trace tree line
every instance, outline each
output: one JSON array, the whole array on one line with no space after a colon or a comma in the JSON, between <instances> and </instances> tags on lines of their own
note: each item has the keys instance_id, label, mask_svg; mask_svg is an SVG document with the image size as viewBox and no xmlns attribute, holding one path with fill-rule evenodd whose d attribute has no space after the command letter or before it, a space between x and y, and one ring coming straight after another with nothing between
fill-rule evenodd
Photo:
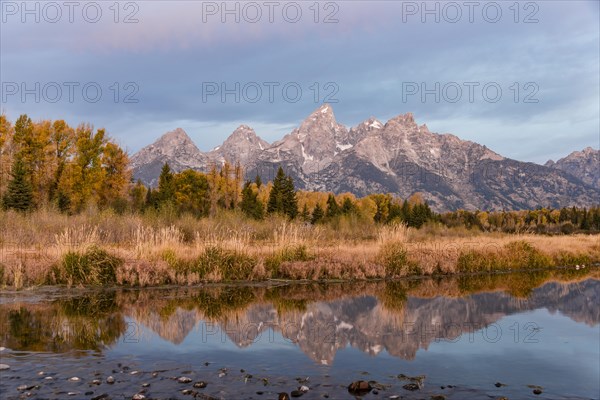
<instances>
[{"instance_id":1,"label":"tree line","mask_svg":"<svg viewBox=\"0 0 600 400\"><path fill-rule=\"evenodd\" d=\"M461 210L439 214L432 210L419 192L403 200L390 194L372 194L359 199L351 193L337 194L296 190L292 178L280 167L272 182L263 183L259 175L252 181L244 181L244 171L239 164L213 165L207 173L191 170L174 172L167 163L162 168L157 187L151 188L132 180L127 153L107 135L104 129L95 129L87 123L72 128L64 120L34 122L26 115L21 115L13 126L4 115L0 115L0 197L3 208L26 212L39 207L53 207L64 213L78 213L89 207L110 208L119 213L170 212L191 214L199 218L214 216L222 210L233 210L243 213L246 217L260 220L271 214L279 214L311 224L325 224L346 218L357 224L366 223L389 224L399 222L417 228L430 224L488 231L511 232L568 233L579 231L600 232L600 207L555 209L541 208L535 210L486 212Z\"/></svg>"},{"instance_id":2,"label":"tree line","mask_svg":"<svg viewBox=\"0 0 600 400\"><path fill-rule=\"evenodd\" d=\"M21 115L12 126L5 115L0 115L0 191L3 207L26 211L43 205L53 205L63 212L80 212L90 203L103 207L115 206L120 202L126 202L128 185L130 181L129 159L125 151L108 137L104 129L95 130L90 124L82 124L74 128L62 120L33 122L27 115Z\"/></svg>"}]
</instances>

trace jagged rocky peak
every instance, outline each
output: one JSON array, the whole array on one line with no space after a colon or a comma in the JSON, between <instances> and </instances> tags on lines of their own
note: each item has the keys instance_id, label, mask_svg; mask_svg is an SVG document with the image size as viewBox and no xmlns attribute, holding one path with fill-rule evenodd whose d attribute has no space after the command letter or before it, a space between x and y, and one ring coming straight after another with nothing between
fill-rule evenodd
<instances>
[{"instance_id":1,"label":"jagged rocky peak","mask_svg":"<svg viewBox=\"0 0 600 400\"><path fill-rule=\"evenodd\" d=\"M303 131L310 128L314 126L327 127L333 128L339 125L337 121L334 113L333 108L330 104L323 104L310 114L301 124L298 129L299 131Z\"/></svg>"},{"instance_id":2,"label":"jagged rocky peak","mask_svg":"<svg viewBox=\"0 0 600 400\"><path fill-rule=\"evenodd\" d=\"M299 126L281 140L273 144L269 152L277 160L290 162L300 166L304 172L316 172L321 168L328 165L335 156L346 147L350 145L347 128L336 121L331 105L323 104L309 115Z\"/></svg>"},{"instance_id":3,"label":"jagged rocky peak","mask_svg":"<svg viewBox=\"0 0 600 400\"><path fill-rule=\"evenodd\" d=\"M257 145L261 149L265 148L270 144L259 137L253 129L247 125L241 125L235 129L233 133L226 139L223 145L237 143L242 142L246 142Z\"/></svg>"},{"instance_id":4,"label":"jagged rocky peak","mask_svg":"<svg viewBox=\"0 0 600 400\"><path fill-rule=\"evenodd\" d=\"M160 147L185 146L191 145L196 147L192 140L183 128L176 128L175 130L167 132L158 139L153 145L155 147Z\"/></svg>"},{"instance_id":5,"label":"jagged rocky peak","mask_svg":"<svg viewBox=\"0 0 600 400\"><path fill-rule=\"evenodd\" d=\"M552 159L546 162L545 166L555 169L561 170L570 174L576 177L585 183L600 189L600 150L593 149L592 147L587 147L580 151L574 151L565 157L560 159L555 162Z\"/></svg>"},{"instance_id":6,"label":"jagged rocky peak","mask_svg":"<svg viewBox=\"0 0 600 400\"><path fill-rule=\"evenodd\" d=\"M222 145L218 146L208 153L209 158L215 162L223 163L226 161L233 163L239 162L244 165L250 162L260 152L269 147L269 143L259 137L252 128L247 125L240 125L223 143Z\"/></svg>"},{"instance_id":7,"label":"jagged rocky peak","mask_svg":"<svg viewBox=\"0 0 600 400\"><path fill-rule=\"evenodd\" d=\"M192 140L182 128L178 128L164 134L153 143L147 146L142 149L132 157L132 163L134 168L139 164L143 164L151 162L160 157L178 158L181 163L193 166L195 160L202 158L202 152L196 146Z\"/></svg>"},{"instance_id":8,"label":"jagged rocky peak","mask_svg":"<svg viewBox=\"0 0 600 400\"><path fill-rule=\"evenodd\" d=\"M399 115L387 121L384 127L388 128L401 127L405 129L418 129L419 128L416 123L412 112L407 112L409 113Z\"/></svg>"}]
</instances>

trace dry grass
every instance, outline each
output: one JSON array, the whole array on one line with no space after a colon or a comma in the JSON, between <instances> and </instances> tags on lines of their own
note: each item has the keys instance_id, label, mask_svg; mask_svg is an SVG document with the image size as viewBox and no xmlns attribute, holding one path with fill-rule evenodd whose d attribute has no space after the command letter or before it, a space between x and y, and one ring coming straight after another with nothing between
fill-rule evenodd
<instances>
[{"instance_id":1,"label":"dry grass","mask_svg":"<svg viewBox=\"0 0 600 400\"><path fill-rule=\"evenodd\" d=\"M0 285L20 287L55 283L57 267L64 266L67 257L83 256L92 249L99 249L118 259L115 278L117 284L147 286L165 284L190 285L210 281L250 281L276 278L297 280L397 278L412 275L428 275L570 266L600 261L600 235L545 236L472 233L459 229L453 237L451 230L428 227L420 230L408 229L404 225L381 226L367 224L353 227L343 225L338 233L335 228L327 225L312 226L275 217L262 221L249 220L234 212L222 213L211 219L196 219L186 215L176 218L150 214L118 216L108 212L90 212L74 216L67 216L42 210L29 215L0 211Z\"/></svg>"}]
</instances>

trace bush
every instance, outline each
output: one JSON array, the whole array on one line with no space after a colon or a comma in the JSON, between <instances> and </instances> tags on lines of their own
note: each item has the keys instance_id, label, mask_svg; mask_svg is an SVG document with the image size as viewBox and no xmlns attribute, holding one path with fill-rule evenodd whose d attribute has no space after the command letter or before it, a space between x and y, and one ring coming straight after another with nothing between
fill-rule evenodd
<instances>
[{"instance_id":1,"label":"bush","mask_svg":"<svg viewBox=\"0 0 600 400\"><path fill-rule=\"evenodd\" d=\"M276 251L265 259L265 266L268 274L273 278L285 278L281 275L280 270L281 264L285 262L304 261L309 261L314 258L309 253L305 245L300 245L296 246L286 246L280 250Z\"/></svg>"},{"instance_id":2,"label":"bush","mask_svg":"<svg viewBox=\"0 0 600 400\"><path fill-rule=\"evenodd\" d=\"M196 272L201 280L218 281L222 280L227 281L241 280L246 281L252 280L254 268L257 263L256 259L242 252L224 249L217 246L211 246L206 248L200 256L193 260L185 260L178 258L172 250L168 250L163 253L163 258L173 270L185 275Z\"/></svg>"},{"instance_id":3,"label":"bush","mask_svg":"<svg viewBox=\"0 0 600 400\"><path fill-rule=\"evenodd\" d=\"M408 260L407 251L403 244L399 242L388 242L383 244L378 256L380 264L384 265L386 276L390 278L421 274L422 272L419 266L415 263Z\"/></svg>"},{"instance_id":4,"label":"bush","mask_svg":"<svg viewBox=\"0 0 600 400\"><path fill-rule=\"evenodd\" d=\"M514 241L505 245L506 255L507 259L506 264L511 269L516 269L529 268L534 269L547 268L555 265L552 260L548 255L543 253L529 243L521 240L522 241Z\"/></svg>"},{"instance_id":5,"label":"bush","mask_svg":"<svg viewBox=\"0 0 600 400\"><path fill-rule=\"evenodd\" d=\"M123 262L122 260L97 247L92 247L82 253L72 251L65 254L62 260L53 270L56 283L92 285L104 285L116 283L116 270Z\"/></svg>"},{"instance_id":6,"label":"bush","mask_svg":"<svg viewBox=\"0 0 600 400\"><path fill-rule=\"evenodd\" d=\"M486 272L526 269L540 269L554 266L555 264L551 257L543 253L526 241L514 241L505 245L500 252L488 252L472 250L461 251L457 263L457 268L459 272L467 273Z\"/></svg>"}]
</instances>

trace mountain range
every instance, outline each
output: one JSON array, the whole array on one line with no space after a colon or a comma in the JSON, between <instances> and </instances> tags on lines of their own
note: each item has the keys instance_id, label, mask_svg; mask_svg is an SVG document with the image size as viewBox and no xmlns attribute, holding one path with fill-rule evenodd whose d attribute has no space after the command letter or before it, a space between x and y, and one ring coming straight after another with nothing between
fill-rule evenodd
<instances>
[{"instance_id":1,"label":"mountain range","mask_svg":"<svg viewBox=\"0 0 600 400\"><path fill-rule=\"evenodd\" d=\"M544 165L514 160L503 156L478 143L460 139L456 135L432 133L425 124L419 126L411 113L399 115L384 123L372 117L354 127L349 128L337 122L331 105L325 103L307 117L299 126L281 139L271 144L260 138L253 129L246 125L241 125L218 147L203 153L193 142L183 129L179 128L165 134L154 143L143 148L130 158L134 177L149 186L156 186L162 165L167 162L175 172L189 168L203 172L226 161L243 165L248 180L260 175L263 181L272 180L279 165L292 177L297 188L339 193L348 191L360 197L373 193L391 193L405 199L415 192L421 192L432 208L437 211L464 209L530 209L538 207L590 206L600 203L600 151L590 148L575 152L555 162L550 160Z\"/></svg>"}]
</instances>

